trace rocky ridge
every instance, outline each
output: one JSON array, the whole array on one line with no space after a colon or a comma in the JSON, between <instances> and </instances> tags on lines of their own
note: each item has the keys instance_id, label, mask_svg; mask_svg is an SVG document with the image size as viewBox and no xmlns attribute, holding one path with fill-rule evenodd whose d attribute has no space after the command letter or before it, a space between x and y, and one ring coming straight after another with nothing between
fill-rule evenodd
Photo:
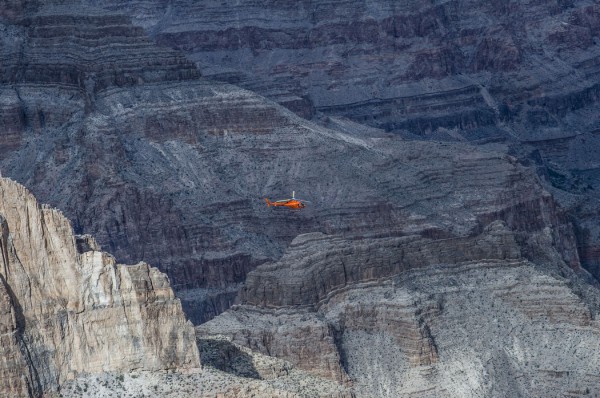
<instances>
[{"instance_id":1,"label":"rocky ridge","mask_svg":"<svg viewBox=\"0 0 600 398\"><path fill-rule=\"evenodd\" d=\"M200 336L223 335L233 342L263 353L283 358L312 373L345 383L351 380L356 397L437 397L474 396L496 397L589 396L598 386L600 325L598 321L600 294L565 263L558 252L549 226L522 241L502 221L493 221L478 236L463 238L425 238L417 235L389 238L368 238L355 241L319 234L300 235L279 262L259 266L249 274L238 305L196 329Z\"/></svg>"},{"instance_id":2,"label":"rocky ridge","mask_svg":"<svg viewBox=\"0 0 600 398\"><path fill-rule=\"evenodd\" d=\"M78 246L69 221L57 210L41 206L23 186L6 179L0 179L0 198L2 266L0 270L1 294L3 355L0 370L2 377L0 396L38 396L42 393L56 390L61 384L82 374L107 371L128 372L135 369L144 369L150 371L200 367L199 357L192 325L186 319L165 275L147 264L127 265L117 264L114 258L108 254L97 250L97 244L89 237L82 237ZM88 249L83 252L77 252L77 246Z\"/></svg>"},{"instance_id":3,"label":"rocky ridge","mask_svg":"<svg viewBox=\"0 0 600 398\"><path fill-rule=\"evenodd\" d=\"M147 261L167 273L184 301L185 309L195 324L206 321L230 306L247 273L263 262L278 259L294 236L309 232L367 234L397 234L406 225L449 237L472 234L497 217L521 232L539 228L540 223L552 223L565 248L572 248L573 233L564 214L541 211L555 204L535 182L535 176L504 153L507 147L490 145L477 151L467 144L409 142L374 129L357 131L356 126L341 119L329 128L308 121L265 98L235 86L198 78L199 72L177 52L157 47L116 11L78 6L76 1L66 4L29 5L4 22L2 36L7 43L1 56L11 65L2 82L3 119L11 122L4 131L18 131L19 138L9 133L0 163L4 173L27 185L44 201L64 210L78 232L91 233L121 261ZM314 203L302 213L273 211L265 207L262 197L288 196L293 189ZM578 252L561 250L573 267L578 265ZM543 220L544 214L553 214L554 220ZM111 66L100 72L96 64ZM63 76L55 71L71 71Z\"/></svg>"},{"instance_id":4,"label":"rocky ridge","mask_svg":"<svg viewBox=\"0 0 600 398\"><path fill-rule=\"evenodd\" d=\"M147 264L127 265L117 264L112 256L102 251L90 235L74 236L70 224L59 211L39 204L25 188L11 180L0 178L0 212L2 265L0 272L0 397L113 397L125 394L132 397L194 396L243 398L261 396L288 398L306 397L343 398L352 396L347 388L303 371L287 361L262 355L217 337L197 341L191 323L187 321L165 275Z\"/></svg>"},{"instance_id":5,"label":"rocky ridge","mask_svg":"<svg viewBox=\"0 0 600 398\"><path fill-rule=\"evenodd\" d=\"M600 275L598 217L598 161L600 120L596 111L600 84L600 4L594 0L527 2L508 1L489 3L467 0L391 2L354 0L293 2L287 1L205 1L201 3L182 0L165 3L150 0L125 3L103 0L105 7L131 15L133 21L161 44L182 51L211 78L236 84L272 99L301 115L335 127L341 119L389 131L410 139L456 141L466 141L474 143L506 142L508 151L527 164L535 165L545 182L576 221L579 252L583 265L595 275Z\"/></svg>"}]
</instances>

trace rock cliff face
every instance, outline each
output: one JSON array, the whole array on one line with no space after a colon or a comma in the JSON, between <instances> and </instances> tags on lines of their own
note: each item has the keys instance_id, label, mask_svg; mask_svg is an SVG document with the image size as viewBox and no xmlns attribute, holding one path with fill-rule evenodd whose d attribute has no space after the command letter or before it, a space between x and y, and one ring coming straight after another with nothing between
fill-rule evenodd
<instances>
[{"instance_id":1,"label":"rock cliff face","mask_svg":"<svg viewBox=\"0 0 600 398\"><path fill-rule=\"evenodd\" d=\"M130 266L117 264L112 256L97 250L97 244L89 237L80 237L78 243L68 220L56 210L41 206L25 188L11 180L0 179L0 224L2 259L0 270L0 312L2 348L0 396L38 396L43 392L53 391L64 382L81 374L109 371L128 372L134 369L156 370L199 367L199 359L193 327L184 317L179 300L175 298L165 275L144 263ZM87 249L78 253L77 247Z\"/></svg>"},{"instance_id":2,"label":"rock cliff face","mask_svg":"<svg viewBox=\"0 0 600 398\"><path fill-rule=\"evenodd\" d=\"M475 397L587 396L598 388L600 325L597 319L600 300L598 289L588 285L563 262L549 227L532 234L524 242L501 221L493 221L477 236L462 238L426 238L421 235L352 239L316 234L302 235L294 240L280 261L260 266L249 274L240 298L241 304L197 328L199 335L219 334L238 344L285 359L310 372L343 383L352 380L352 390L357 397Z\"/></svg>"},{"instance_id":3,"label":"rock cliff face","mask_svg":"<svg viewBox=\"0 0 600 398\"><path fill-rule=\"evenodd\" d=\"M167 3L150 0L123 3L104 0L106 7L127 13L161 44L183 51L211 78L237 84L274 100L304 117L311 117L336 126L341 117L414 139L481 142L502 141L510 144L510 151L524 162L535 164L548 186L556 188L557 196L575 219L578 229L577 235L583 265L598 277L600 273L600 241L598 192L600 188L598 153L600 149L600 119L596 110L600 91L600 4L593 0L537 2L504 1L491 3L468 0L390 2L386 1L266 1L174 1Z\"/></svg>"},{"instance_id":4,"label":"rock cliff face","mask_svg":"<svg viewBox=\"0 0 600 398\"><path fill-rule=\"evenodd\" d=\"M289 1L250 1L241 5L234 1L197 3L181 0L166 5L151 0L112 6L134 14L136 24L143 26L160 42L182 50L216 77L230 80L276 99L285 92L307 100L318 113L341 115L392 130L406 129L413 133L432 133L439 127L460 127L467 131L476 126L498 126L501 117L532 122L535 129L548 122L543 115L556 114L560 119L567 113L596 101L598 42L598 4L594 1L578 1L543 3L504 2L500 5L468 0L431 2L413 1L401 4L382 1L347 0L342 2L320 1L304 2L301 6Z\"/></svg>"},{"instance_id":5,"label":"rock cliff face","mask_svg":"<svg viewBox=\"0 0 600 398\"><path fill-rule=\"evenodd\" d=\"M33 378L26 351L22 350L24 347L23 337L19 330L17 322L17 310L9 292L9 288L3 276L0 282L0 340L1 344L0 357L0 394L3 396L28 396L39 394L39 386Z\"/></svg>"},{"instance_id":6,"label":"rock cliff face","mask_svg":"<svg viewBox=\"0 0 600 398\"><path fill-rule=\"evenodd\" d=\"M543 209L555 205L534 181L535 177L502 152L507 150L502 146L475 151L469 145L409 142L340 118L328 128L307 121L267 99L231 85L198 79L199 72L181 54L151 44L141 29L133 27L124 16L71 2L67 5L30 3L3 24L2 38L9 44L1 49L6 66L1 89L7 124L8 137L0 163L4 172L30 187L41 199L64 210L74 222L76 232L90 232L120 260L147 261L167 272L194 322L199 323L223 311L232 303L236 290L249 271L265 261L278 259L294 236L305 232L393 234L407 225L447 236L471 234L496 217L504 220L521 232L552 221L570 249L573 235L563 214L546 221ZM284 212L266 208L262 197L287 197L292 189L314 203L302 213ZM566 249L562 252L575 267L578 253Z\"/></svg>"},{"instance_id":7,"label":"rock cliff face","mask_svg":"<svg viewBox=\"0 0 600 398\"><path fill-rule=\"evenodd\" d=\"M0 180L1 247L0 300L0 392L12 395L37 395L58 390L74 397L82 387L98 397L124 391L133 396L201 395L306 397L583 396L598 389L600 369L599 286L580 264L595 272L598 241L597 166L598 14L595 2L526 3L457 1L396 3L373 1L311 2L134 2L60 0L2 2L0 8L0 168L74 220L74 229L59 212L40 206L20 184ZM75 238L75 233L91 233L121 261L148 261L167 273L195 324L205 371L200 372L194 331L186 321L165 275L144 263L122 266L86 234ZM313 202L300 213L265 207L263 197L287 197L292 190ZM191 368L190 373L164 373L173 368Z\"/></svg>"}]
</instances>

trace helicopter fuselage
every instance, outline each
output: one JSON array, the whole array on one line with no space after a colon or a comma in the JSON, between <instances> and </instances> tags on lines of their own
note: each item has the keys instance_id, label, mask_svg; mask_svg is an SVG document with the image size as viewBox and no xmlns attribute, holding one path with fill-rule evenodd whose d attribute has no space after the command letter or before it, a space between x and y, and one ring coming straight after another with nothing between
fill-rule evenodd
<instances>
[{"instance_id":1,"label":"helicopter fuselage","mask_svg":"<svg viewBox=\"0 0 600 398\"><path fill-rule=\"evenodd\" d=\"M279 201L272 202L267 199L265 199L267 203L268 206L281 207L286 207L292 209L301 209L305 207L306 205L300 201L296 199L281 200Z\"/></svg>"}]
</instances>

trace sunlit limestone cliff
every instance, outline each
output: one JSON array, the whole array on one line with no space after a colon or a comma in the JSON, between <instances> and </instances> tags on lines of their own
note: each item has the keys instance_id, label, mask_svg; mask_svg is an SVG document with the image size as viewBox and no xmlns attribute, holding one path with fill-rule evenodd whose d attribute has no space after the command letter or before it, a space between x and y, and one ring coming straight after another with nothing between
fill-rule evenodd
<instances>
[{"instance_id":1,"label":"sunlit limestone cliff","mask_svg":"<svg viewBox=\"0 0 600 398\"><path fill-rule=\"evenodd\" d=\"M192 326L184 317L179 300L175 298L166 276L148 264L126 265L117 264L112 256L99 250L91 237L75 237L69 222L60 212L40 205L24 187L8 179L0 179L0 215L2 262L0 269L0 292L2 355L0 359L0 396L37 396L41 393L56 390L60 384L82 373L99 373L105 371L158 370L199 367L199 357Z\"/></svg>"}]
</instances>

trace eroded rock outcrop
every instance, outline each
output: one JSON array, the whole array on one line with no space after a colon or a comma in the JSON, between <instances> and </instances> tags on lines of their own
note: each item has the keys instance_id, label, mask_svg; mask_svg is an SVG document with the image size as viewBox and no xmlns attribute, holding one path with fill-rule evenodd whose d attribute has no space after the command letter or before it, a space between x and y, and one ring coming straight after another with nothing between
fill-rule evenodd
<instances>
[{"instance_id":1,"label":"eroded rock outcrop","mask_svg":"<svg viewBox=\"0 0 600 398\"><path fill-rule=\"evenodd\" d=\"M579 252L584 267L600 278L599 180L600 120L597 110L600 90L600 31L598 27L599 3L587 0L538 2L505 1L490 3L470 0L414 1L403 3L384 1L308 1L300 5L292 1L202 1L177 0L169 3L147 0L126 3L109 0L102 0L106 7L130 14L135 24L142 27L160 43L180 50L201 67L207 76L239 85L272 99L305 117L315 117L327 123L342 117L413 139L509 143L508 150L524 162L534 164L548 186L557 188L557 195L576 221Z\"/></svg>"},{"instance_id":2,"label":"eroded rock outcrop","mask_svg":"<svg viewBox=\"0 0 600 398\"><path fill-rule=\"evenodd\" d=\"M157 370L199 367L199 358L193 327L186 319L165 275L147 264L127 265L117 264L113 257L101 251L91 237L81 238L89 244L79 246L86 251L78 252L75 238L69 221L58 211L38 204L35 198L22 186L10 180L0 178L0 199L2 263L0 269L0 304L3 350L0 372L2 379L0 396L37 396L42 392L55 390L60 384L81 374L109 371L128 372L134 369Z\"/></svg>"},{"instance_id":3,"label":"eroded rock outcrop","mask_svg":"<svg viewBox=\"0 0 600 398\"><path fill-rule=\"evenodd\" d=\"M502 145L475 150L466 144L408 142L375 129L362 130L342 119L326 128L303 119L263 97L231 85L200 79L198 70L179 53L153 45L141 30L115 11L86 7L75 1L69 6L34 2L6 24L2 35L10 45L1 49L8 68L2 80L3 106L12 131L19 131L19 139L7 137L6 151L0 159L3 172L29 187L43 201L64 210L78 233L90 233L121 261L147 261L167 273L194 323L200 323L228 308L247 273L263 262L277 260L296 235L309 232L393 235L411 228L449 237L475 233L493 219L504 219L515 231L525 232L549 225L568 225L563 213L545 211L555 204L535 182L535 174L519 165ZM263 197L288 197L292 190L313 202L305 211L291 213L265 208ZM573 233L568 226L560 232L566 247L572 248ZM576 266L578 253L561 250ZM108 66L100 71L97 64Z\"/></svg>"},{"instance_id":4,"label":"eroded rock outcrop","mask_svg":"<svg viewBox=\"0 0 600 398\"><path fill-rule=\"evenodd\" d=\"M18 309L13 305L14 301L10 293L9 287L6 283L4 277L0 277L0 392L0 396L7 396L23 397L39 394L40 388L38 381L34 378L35 374L27 360L27 351L23 341L22 326L18 322L22 323L22 314L18 314Z\"/></svg>"},{"instance_id":5,"label":"eroded rock outcrop","mask_svg":"<svg viewBox=\"0 0 600 398\"><path fill-rule=\"evenodd\" d=\"M530 234L525 242L502 221L493 221L477 236L454 238L413 236L345 238L320 234L302 235L295 240L280 261L260 266L249 274L238 305L203 325L197 327L199 336L222 335L237 344L287 360L306 371L351 385L357 397L463 397L550 396L565 394L584 396L598 387L600 327L597 319L600 300L598 288L587 284L584 272L575 271L564 262L549 227Z\"/></svg>"}]
</instances>

